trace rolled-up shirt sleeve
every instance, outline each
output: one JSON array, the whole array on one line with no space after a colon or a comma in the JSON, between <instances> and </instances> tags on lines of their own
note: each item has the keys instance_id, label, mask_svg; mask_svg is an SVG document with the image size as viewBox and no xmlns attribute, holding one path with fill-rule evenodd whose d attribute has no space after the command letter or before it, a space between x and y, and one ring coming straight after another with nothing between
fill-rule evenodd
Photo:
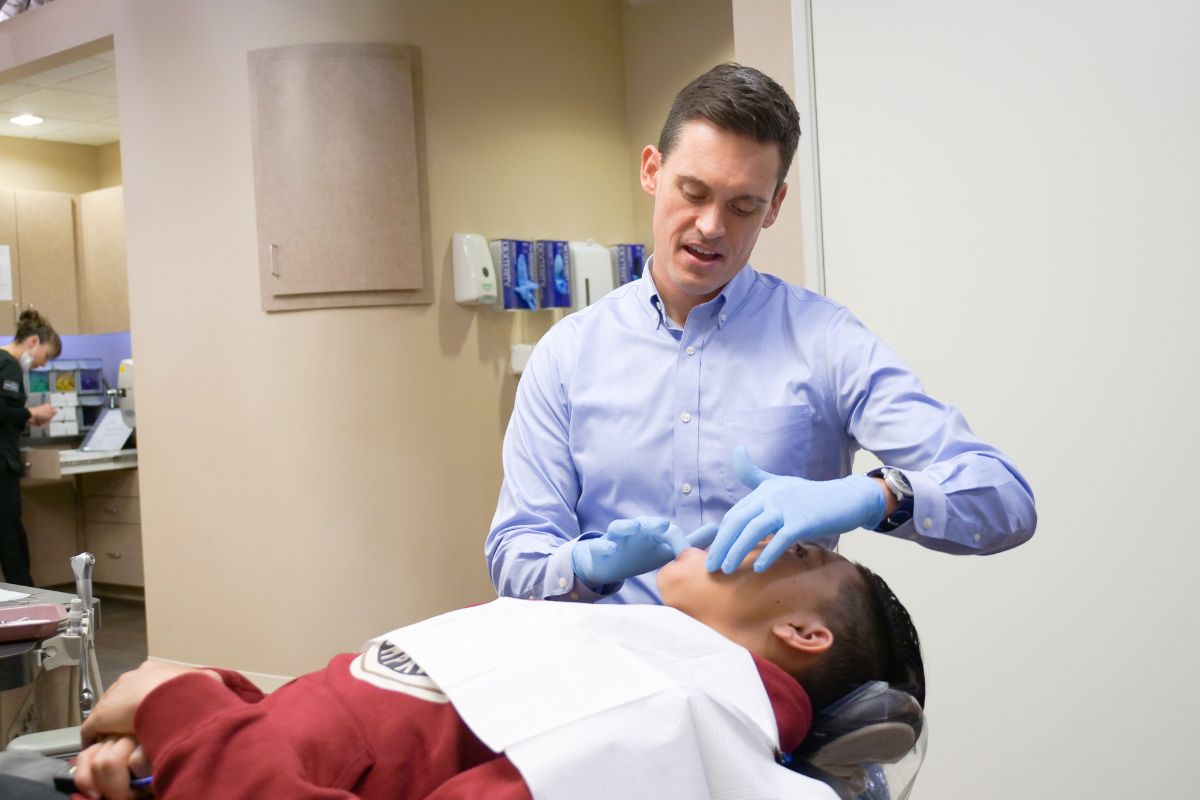
<instances>
[{"instance_id":1,"label":"rolled-up shirt sleeve","mask_svg":"<svg viewBox=\"0 0 1200 800\"><path fill-rule=\"evenodd\" d=\"M931 398L915 375L886 344L870 332L848 311L841 307L831 316L825 337L829 378L838 413L849 436L887 465L902 470L914 490L914 517L886 534L909 539L931 549L958 554L987 554L1014 548L1033 536L1037 519L1032 489L1006 454L977 438L958 409Z\"/></svg>"}]
</instances>

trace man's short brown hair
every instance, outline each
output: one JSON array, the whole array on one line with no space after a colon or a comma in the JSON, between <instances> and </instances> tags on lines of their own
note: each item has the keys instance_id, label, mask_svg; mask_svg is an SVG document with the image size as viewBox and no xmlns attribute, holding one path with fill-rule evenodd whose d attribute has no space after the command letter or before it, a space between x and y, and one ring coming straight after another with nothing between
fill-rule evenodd
<instances>
[{"instance_id":1,"label":"man's short brown hair","mask_svg":"<svg viewBox=\"0 0 1200 800\"><path fill-rule=\"evenodd\" d=\"M699 119L707 120L721 129L749 137L760 143L775 142L779 148L780 166L776 189L783 183L797 148L800 134L799 116L793 100L779 84L759 70L734 63L725 63L717 66L693 80L676 95L659 137L658 148L665 162L676 143L681 129L686 123Z\"/></svg>"}]
</instances>

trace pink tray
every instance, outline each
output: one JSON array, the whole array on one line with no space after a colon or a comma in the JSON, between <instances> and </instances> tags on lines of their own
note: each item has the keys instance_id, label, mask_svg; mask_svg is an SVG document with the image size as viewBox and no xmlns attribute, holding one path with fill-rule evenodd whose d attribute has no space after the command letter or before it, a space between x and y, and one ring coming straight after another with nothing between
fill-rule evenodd
<instances>
[{"instance_id":1,"label":"pink tray","mask_svg":"<svg viewBox=\"0 0 1200 800\"><path fill-rule=\"evenodd\" d=\"M55 635L61 622L66 619L66 612L60 605L50 604L31 605L0 608L0 642L49 637Z\"/></svg>"}]
</instances>

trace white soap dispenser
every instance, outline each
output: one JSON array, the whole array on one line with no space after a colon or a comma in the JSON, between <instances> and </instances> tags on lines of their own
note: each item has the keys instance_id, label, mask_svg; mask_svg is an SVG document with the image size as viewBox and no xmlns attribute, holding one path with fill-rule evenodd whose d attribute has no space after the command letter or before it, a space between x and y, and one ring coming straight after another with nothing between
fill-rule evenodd
<instances>
[{"instance_id":1,"label":"white soap dispenser","mask_svg":"<svg viewBox=\"0 0 1200 800\"><path fill-rule=\"evenodd\" d=\"M488 305L495 304L497 297L497 286L496 273L487 240L481 235L469 233L454 233L452 239L452 255L455 299L459 304L472 305L479 304Z\"/></svg>"}]
</instances>

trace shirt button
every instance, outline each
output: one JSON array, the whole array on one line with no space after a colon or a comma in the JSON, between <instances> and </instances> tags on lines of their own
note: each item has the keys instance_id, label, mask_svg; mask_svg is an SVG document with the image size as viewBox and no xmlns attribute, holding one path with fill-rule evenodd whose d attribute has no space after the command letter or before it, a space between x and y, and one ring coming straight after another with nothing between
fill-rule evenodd
<instances>
[{"instance_id":1,"label":"shirt button","mask_svg":"<svg viewBox=\"0 0 1200 800\"><path fill-rule=\"evenodd\" d=\"M725 322L727 320L727 316L725 313L721 313L719 318L721 322Z\"/></svg>"},{"instance_id":2,"label":"shirt button","mask_svg":"<svg viewBox=\"0 0 1200 800\"><path fill-rule=\"evenodd\" d=\"M685 349L686 354L690 356L695 354L695 348L692 346L687 346Z\"/></svg>"},{"instance_id":3,"label":"shirt button","mask_svg":"<svg viewBox=\"0 0 1200 800\"><path fill-rule=\"evenodd\" d=\"M565 588L567 585L567 581L565 577L560 577L558 581L559 588Z\"/></svg>"},{"instance_id":4,"label":"shirt button","mask_svg":"<svg viewBox=\"0 0 1200 800\"><path fill-rule=\"evenodd\" d=\"M982 538L980 533L976 532L973 537L975 542L979 542Z\"/></svg>"},{"instance_id":5,"label":"shirt button","mask_svg":"<svg viewBox=\"0 0 1200 800\"><path fill-rule=\"evenodd\" d=\"M683 412L680 417L683 423L688 423L691 419L691 415L687 412Z\"/></svg>"},{"instance_id":6,"label":"shirt button","mask_svg":"<svg viewBox=\"0 0 1200 800\"><path fill-rule=\"evenodd\" d=\"M922 521L923 529L927 530L931 529L933 525L932 519L927 517Z\"/></svg>"},{"instance_id":7,"label":"shirt button","mask_svg":"<svg viewBox=\"0 0 1200 800\"><path fill-rule=\"evenodd\" d=\"M690 494L692 487L690 483L683 483L681 487L681 491L685 494Z\"/></svg>"},{"instance_id":8,"label":"shirt button","mask_svg":"<svg viewBox=\"0 0 1200 800\"><path fill-rule=\"evenodd\" d=\"M575 601L579 600L580 596L577 592L571 592L569 596L571 600Z\"/></svg>"}]
</instances>

